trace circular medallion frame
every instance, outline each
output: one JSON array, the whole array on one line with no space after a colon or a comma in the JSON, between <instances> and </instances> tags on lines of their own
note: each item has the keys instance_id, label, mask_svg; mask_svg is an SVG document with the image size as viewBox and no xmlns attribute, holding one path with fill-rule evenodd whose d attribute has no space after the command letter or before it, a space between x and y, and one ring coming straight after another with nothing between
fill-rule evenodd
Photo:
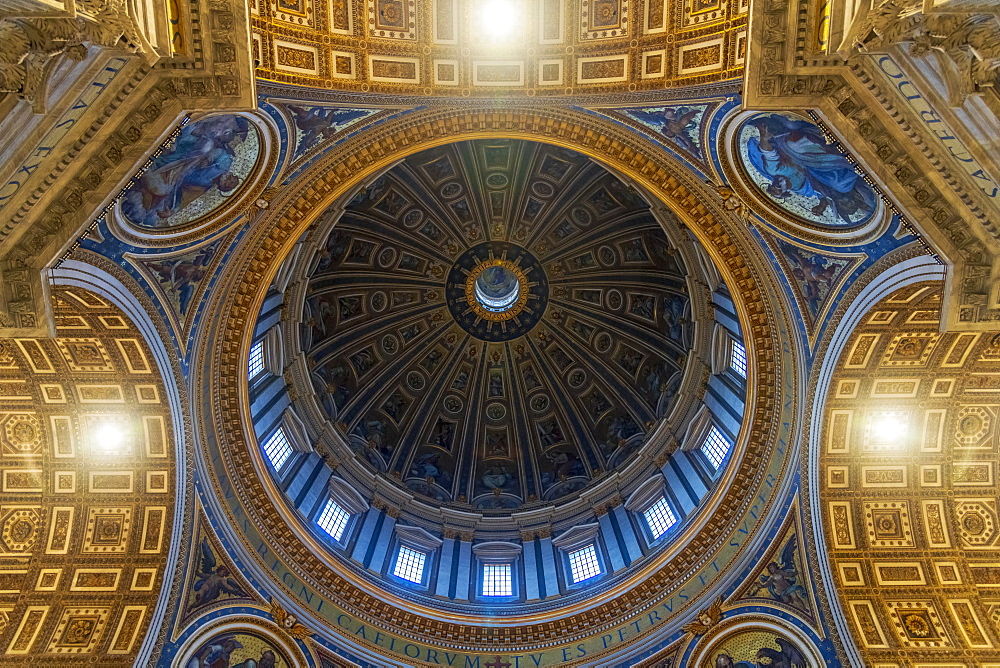
<instances>
[{"instance_id":1,"label":"circular medallion frame","mask_svg":"<svg viewBox=\"0 0 1000 668\"><path fill-rule=\"evenodd\" d=\"M739 643L741 636L745 639L749 636L759 639L763 637L780 637L809 662L808 665L821 666L826 665L826 661L815 645L816 639L799 626L773 617L761 615L739 615L734 617L724 620L711 630L693 647L688 659L689 665L702 666L716 666L717 654L732 651L729 646L735 642ZM769 647L772 653L767 654L768 660L773 660L774 653L782 652L783 648L780 644L777 649Z\"/></svg>"},{"instance_id":2,"label":"circular medallion frame","mask_svg":"<svg viewBox=\"0 0 1000 668\"><path fill-rule=\"evenodd\" d=\"M812 119L803 113L778 112L738 111L725 118L722 123L720 146L727 148L720 155L724 176L729 183L740 186L738 192L754 214L781 231L814 243L853 246L873 240L885 232L892 220L885 203L869 176L855 167L855 162L843 149L840 140L830 141ZM862 205L868 191L874 199L871 213L847 224L839 225L825 224L816 220L819 214L811 215L811 209L821 207L826 218L834 217L837 206L835 200L848 196L837 193L835 197L824 197L824 192L832 192L833 185L821 186L818 192L813 186L811 174L822 171L804 163L800 169L788 169L801 174L784 174L782 169L771 166L771 173L748 162L747 142L752 140L761 145L761 131L772 133L781 131L767 120L775 116L812 128L807 137L793 140L794 129L785 128L784 144L804 143L803 154L809 146L817 153L817 160L834 160L846 179L849 172L856 175L849 206ZM795 179L795 185L786 188L790 176ZM774 195L766 193L766 187L773 187ZM790 202L787 206L779 203L782 197ZM819 136L824 136L825 144L819 145ZM783 154L773 147L773 151L780 158ZM825 146L826 153L817 150ZM800 176L805 181L799 184Z\"/></svg>"},{"instance_id":3,"label":"circular medallion frame","mask_svg":"<svg viewBox=\"0 0 1000 668\"><path fill-rule=\"evenodd\" d=\"M175 126L161 140L156 151L152 155L122 188L107 211L107 220L115 236L139 246L166 248L207 238L234 222L249 205L259 199L266 186L268 176L273 173L277 165L278 151L274 150L278 140L278 130L268 116L254 112L234 112L223 114L209 114ZM183 209L196 203L201 198L217 190L218 200L211 208L180 223L160 228L135 223L125 212L131 199L142 197L143 203L152 206L157 198L175 197L184 203L186 196L183 183L172 189L153 173L159 159L169 148L174 148L185 132L208 120L230 117L246 123L247 137L254 136L256 143L256 156L243 175L234 177L239 179L238 185L225 191L214 183L225 176L226 156L235 151L225 139L224 129L218 131L223 134L209 150L206 139L201 150L215 156L217 176L205 181L211 172L192 177L191 189L196 190L211 182L212 186L199 196L189 201ZM148 181L145 194L136 189L144 180ZM159 165L164 170L168 165Z\"/></svg>"},{"instance_id":4,"label":"circular medallion frame","mask_svg":"<svg viewBox=\"0 0 1000 668\"><path fill-rule=\"evenodd\" d=\"M533 329L545 312L549 297L548 279L539 262L527 249L509 242L483 242L467 250L458 257L448 274L445 291L448 308L455 321L468 333L480 340L488 342L508 341L525 335ZM501 310L491 310L482 300L480 279L485 271L500 267L517 281L517 299Z\"/></svg>"}]
</instances>

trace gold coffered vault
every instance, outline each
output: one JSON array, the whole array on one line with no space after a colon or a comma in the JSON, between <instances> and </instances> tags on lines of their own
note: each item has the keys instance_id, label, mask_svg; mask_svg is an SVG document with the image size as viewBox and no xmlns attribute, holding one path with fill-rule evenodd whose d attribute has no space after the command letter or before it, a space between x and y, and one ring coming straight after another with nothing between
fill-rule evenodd
<instances>
[{"instance_id":1,"label":"gold coffered vault","mask_svg":"<svg viewBox=\"0 0 1000 668\"><path fill-rule=\"evenodd\" d=\"M495 10L509 19L510 26L501 37L493 34L489 18L483 16L485 2L449 0L416 3L412 0L371 0L328 3L306 0L299 2L251 3L254 56L259 77L271 81L318 88L379 93L433 95L445 97L554 96L663 89L717 82L741 75L746 51L748 5L743 2L637 2L633 0L557 0L501 2Z\"/></svg>"}]
</instances>

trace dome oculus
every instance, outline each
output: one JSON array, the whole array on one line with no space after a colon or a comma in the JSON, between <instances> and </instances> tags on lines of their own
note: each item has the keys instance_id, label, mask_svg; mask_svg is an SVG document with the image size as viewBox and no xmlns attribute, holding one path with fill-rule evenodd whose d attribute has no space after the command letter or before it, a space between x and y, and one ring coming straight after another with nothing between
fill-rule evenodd
<instances>
[{"instance_id":1,"label":"dome oculus","mask_svg":"<svg viewBox=\"0 0 1000 668\"><path fill-rule=\"evenodd\" d=\"M456 260L448 277L446 292L449 308L456 322L467 332L480 340L492 342L508 341L528 333L537 323L544 312L548 298L548 280L534 256L524 248L511 243L486 242L469 249Z\"/></svg>"},{"instance_id":2,"label":"dome oculus","mask_svg":"<svg viewBox=\"0 0 1000 668\"><path fill-rule=\"evenodd\" d=\"M480 306L496 316L510 316L515 305L521 306L519 298L523 290L523 274L519 275L519 269L502 260L494 260L482 265L472 274L467 282L467 297L471 294ZM470 306L476 307L470 299Z\"/></svg>"}]
</instances>

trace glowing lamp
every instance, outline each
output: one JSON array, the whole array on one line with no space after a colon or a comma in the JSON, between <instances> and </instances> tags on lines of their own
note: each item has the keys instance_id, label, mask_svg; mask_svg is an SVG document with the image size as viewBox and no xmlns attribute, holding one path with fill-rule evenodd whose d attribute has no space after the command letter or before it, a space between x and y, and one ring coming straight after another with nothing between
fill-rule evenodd
<instances>
[{"instance_id":1,"label":"glowing lamp","mask_svg":"<svg viewBox=\"0 0 1000 668\"><path fill-rule=\"evenodd\" d=\"M516 10L516 4L510 0L483 0L480 4L480 22L482 31L488 36L494 39L505 39L513 36L519 22L519 17Z\"/></svg>"},{"instance_id":2,"label":"glowing lamp","mask_svg":"<svg viewBox=\"0 0 1000 668\"><path fill-rule=\"evenodd\" d=\"M126 432L125 426L122 423L114 421L105 421L97 424L93 429L92 436L92 442L95 450L103 454L118 454L125 448Z\"/></svg>"},{"instance_id":3,"label":"glowing lamp","mask_svg":"<svg viewBox=\"0 0 1000 668\"><path fill-rule=\"evenodd\" d=\"M886 414L875 417L872 423L872 434L878 442L887 445L901 445L905 438L907 433L907 426L898 415L890 414Z\"/></svg>"}]
</instances>

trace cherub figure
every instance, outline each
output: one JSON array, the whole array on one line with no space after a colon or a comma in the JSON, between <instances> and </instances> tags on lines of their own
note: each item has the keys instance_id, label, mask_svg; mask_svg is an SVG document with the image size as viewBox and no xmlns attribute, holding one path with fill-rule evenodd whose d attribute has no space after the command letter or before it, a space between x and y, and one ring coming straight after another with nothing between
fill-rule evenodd
<instances>
[{"instance_id":1,"label":"cherub figure","mask_svg":"<svg viewBox=\"0 0 1000 668\"><path fill-rule=\"evenodd\" d=\"M721 618L722 599L718 598L714 603L699 612L695 620L683 626L683 630L694 635L702 635L717 624Z\"/></svg>"},{"instance_id":2,"label":"cherub figure","mask_svg":"<svg viewBox=\"0 0 1000 668\"><path fill-rule=\"evenodd\" d=\"M190 607L197 608L214 601L224 594L235 597L248 597L248 595L234 578L230 577L230 573L225 565L219 565L207 537L203 537L201 547L201 558L199 572L199 579L194 583L195 599Z\"/></svg>"},{"instance_id":3,"label":"cherub figure","mask_svg":"<svg viewBox=\"0 0 1000 668\"><path fill-rule=\"evenodd\" d=\"M332 136L347 125L370 114L369 110L356 109L313 107L309 108L288 104L287 108L292 115L296 127L301 134L296 151L301 152Z\"/></svg>"},{"instance_id":4,"label":"cherub figure","mask_svg":"<svg viewBox=\"0 0 1000 668\"><path fill-rule=\"evenodd\" d=\"M765 572L759 576L759 583L751 593L756 596L762 589L766 589L771 598L786 604L801 608L807 607L806 591L797 581L799 576L795 563L795 554L797 547L797 536L792 534L782 549L780 557L780 564L772 561L765 566Z\"/></svg>"},{"instance_id":5,"label":"cherub figure","mask_svg":"<svg viewBox=\"0 0 1000 668\"><path fill-rule=\"evenodd\" d=\"M270 611L274 620L283 631L295 639L304 639L313 635L313 632L307 627L299 622L296 616L286 611L276 600L272 599L270 603L271 610Z\"/></svg>"}]
</instances>

